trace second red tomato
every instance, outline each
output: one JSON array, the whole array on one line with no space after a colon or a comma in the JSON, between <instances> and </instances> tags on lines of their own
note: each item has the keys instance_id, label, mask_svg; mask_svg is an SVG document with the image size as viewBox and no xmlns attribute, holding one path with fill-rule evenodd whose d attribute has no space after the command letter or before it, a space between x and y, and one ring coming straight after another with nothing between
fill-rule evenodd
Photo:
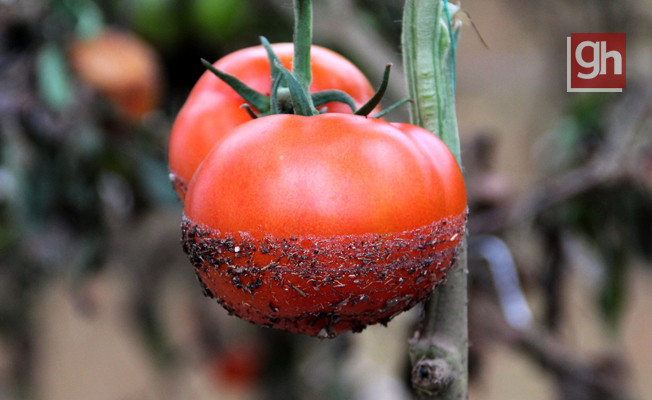
<instances>
[{"instance_id":1,"label":"second red tomato","mask_svg":"<svg viewBox=\"0 0 652 400\"><path fill-rule=\"evenodd\" d=\"M184 200L187 186L197 169L214 145L231 129L252 119L240 106L246 102L231 88L207 70L196 84L174 123L169 143L169 162L172 181L181 199ZM358 108L374 95L373 88L365 76L347 59L325 48L313 46L311 53L313 79L310 88L311 92L315 92L332 89L342 90L351 96ZM267 53L261 45L234 52L217 61L214 66L224 72L233 75L252 88L269 96L271 88L271 73ZM289 43L271 45L275 52L285 67L291 70L293 57L293 45ZM338 103L327 103L328 112L353 113L348 106Z\"/></svg>"}]
</instances>

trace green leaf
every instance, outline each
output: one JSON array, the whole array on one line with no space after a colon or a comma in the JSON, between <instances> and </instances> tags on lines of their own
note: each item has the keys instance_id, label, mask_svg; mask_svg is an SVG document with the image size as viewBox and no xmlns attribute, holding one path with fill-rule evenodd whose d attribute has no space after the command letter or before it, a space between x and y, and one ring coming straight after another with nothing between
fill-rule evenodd
<instances>
[{"instance_id":1,"label":"green leaf","mask_svg":"<svg viewBox=\"0 0 652 400\"><path fill-rule=\"evenodd\" d=\"M606 269L602 287L599 296L599 303L602 314L609 327L614 331L618 328L618 324L622 315L626 301L626 281L628 264L626 255L624 249L610 248L602 248L602 253L606 261Z\"/></svg>"},{"instance_id":2,"label":"green leaf","mask_svg":"<svg viewBox=\"0 0 652 400\"><path fill-rule=\"evenodd\" d=\"M84 39L89 39L99 35L103 28L104 20L102 12L94 2L88 1L80 2L80 6L77 12L78 21L76 29L79 36Z\"/></svg>"},{"instance_id":3,"label":"green leaf","mask_svg":"<svg viewBox=\"0 0 652 400\"><path fill-rule=\"evenodd\" d=\"M41 96L50 107L60 112L66 109L71 105L73 100L72 91L72 81L66 63L64 55L57 45L53 43L48 43L42 48L37 57L37 79L38 89Z\"/></svg>"}]
</instances>

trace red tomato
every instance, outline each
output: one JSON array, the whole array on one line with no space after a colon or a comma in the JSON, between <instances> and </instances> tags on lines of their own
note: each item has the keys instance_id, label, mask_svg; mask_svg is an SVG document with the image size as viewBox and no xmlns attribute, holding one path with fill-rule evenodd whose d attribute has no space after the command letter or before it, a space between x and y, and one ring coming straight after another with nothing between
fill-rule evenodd
<instances>
[{"instance_id":1,"label":"red tomato","mask_svg":"<svg viewBox=\"0 0 652 400\"><path fill-rule=\"evenodd\" d=\"M254 342L245 344L237 345L230 344L228 349L226 349L215 358L213 366L216 379L222 385L226 384L232 387L241 388L252 387L260 377L263 358L262 352Z\"/></svg>"},{"instance_id":2,"label":"red tomato","mask_svg":"<svg viewBox=\"0 0 652 400\"><path fill-rule=\"evenodd\" d=\"M455 258L466 220L466 193L462 175L456 160L445 145L432 134L418 127L405 124L394 125L375 119L343 114L326 114L317 116L273 115L248 122L234 129L215 146L193 178L186 197L184 224L184 247L208 296L215 297L229 312L255 323L320 337L331 337L342 331L359 331L369 324L385 322L424 299L441 280Z\"/></svg>"},{"instance_id":3,"label":"red tomato","mask_svg":"<svg viewBox=\"0 0 652 400\"><path fill-rule=\"evenodd\" d=\"M203 160L217 141L233 128L252 119L240 106L245 102L235 91L207 70L198 81L176 119L171 134L169 148L169 162L173 183L181 199L184 199L188 183ZM343 57L329 50L313 45L311 53L313 80L310 88L311 92L333 89L338 89L348 93L359 107L374 95L374 90L364 75L356 67ZM271 73L267 54L262 45L237 51L226 56L215 63L215 67L238 78L257 91L269 95L271 87ZM285 67L290 69L293 57L293 45L289 43L271 45ZM328 112L352 113L348 106L338 103L327 103Z\"/></svg>"},{"instance_id":4,"label":"red tomato","mask_svg":"<svg viewBox=\"0 0 652 400\"><path fill-rule=\"evenodd\" d=\"M128 32L122 32L112 29L106 29L96 37L88 40L74 42L70 49L70 55L71 63L79 76L82 80L109 98L123 115L131 120L138 120L157 107L160 99L161 91L160 63L157 55L150 45Z\"/></svg>"}]
</instances>

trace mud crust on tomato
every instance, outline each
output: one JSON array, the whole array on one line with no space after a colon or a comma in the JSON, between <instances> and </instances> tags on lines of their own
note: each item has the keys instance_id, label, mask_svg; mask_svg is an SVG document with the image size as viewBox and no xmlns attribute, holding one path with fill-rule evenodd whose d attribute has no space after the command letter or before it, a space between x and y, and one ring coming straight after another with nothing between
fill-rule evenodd
<instances>
[{"instance_id":1,"label":"mud crust on tomato","mask_svg":"<svg viewBox=\"0 0 652 400\"><path fill-rule=\"evenodd\" d=\"M347 331L359 332L369 325L377 323L385 324L398 314L411 308L430 294L434 287L442 282L448 269L455 263L467 216L466 212L461 215L438 221L423 227L398 233L382 234L345 235L327 237L310 235L282 238L263 233L223 232L195 223L184 217L182 225L182 246L192 263L205 295L215 299L230 313L256 324L324 338L334 337L339 333Z\"/></svg>"}]
</instances>

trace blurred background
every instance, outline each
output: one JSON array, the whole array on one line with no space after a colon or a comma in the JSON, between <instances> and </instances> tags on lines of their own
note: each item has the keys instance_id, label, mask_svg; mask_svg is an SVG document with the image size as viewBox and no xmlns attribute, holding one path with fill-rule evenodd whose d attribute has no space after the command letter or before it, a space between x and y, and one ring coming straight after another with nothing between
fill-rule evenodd
<instances>
[{"instance_id":1,"label":"blurred background","mask_svg":"<svg viewBox=\"0 0 652 400\"><path fill-rule=\"evenodd\" d=\"M113 400L168 399L411 399L407 343L418 321L420 306L389 324L325 341L260 328L228 316L216 303L204 297L179 243L182 209L168 181L167 142L174 118L203 69L199 57L215 60L236 49L257 45L260 34L273 42L292 41L292 2L281 0L0 0L0 399L102 399ZM652 0L492 1L466 0L462 4L488 45L467 24L458 50L457 107L471 212L469 227L471 399L652 399ZM377 86L386 62L395 63L387 105L406 96L400 60L401 0L324 0L315 2L315 43L334 49L354 61ZM575 32L627 32L627 88L621 93L566 93L566 37ZM391 113L389 120L407 121L406 109Z\"/></svg>"}]
</instances>

